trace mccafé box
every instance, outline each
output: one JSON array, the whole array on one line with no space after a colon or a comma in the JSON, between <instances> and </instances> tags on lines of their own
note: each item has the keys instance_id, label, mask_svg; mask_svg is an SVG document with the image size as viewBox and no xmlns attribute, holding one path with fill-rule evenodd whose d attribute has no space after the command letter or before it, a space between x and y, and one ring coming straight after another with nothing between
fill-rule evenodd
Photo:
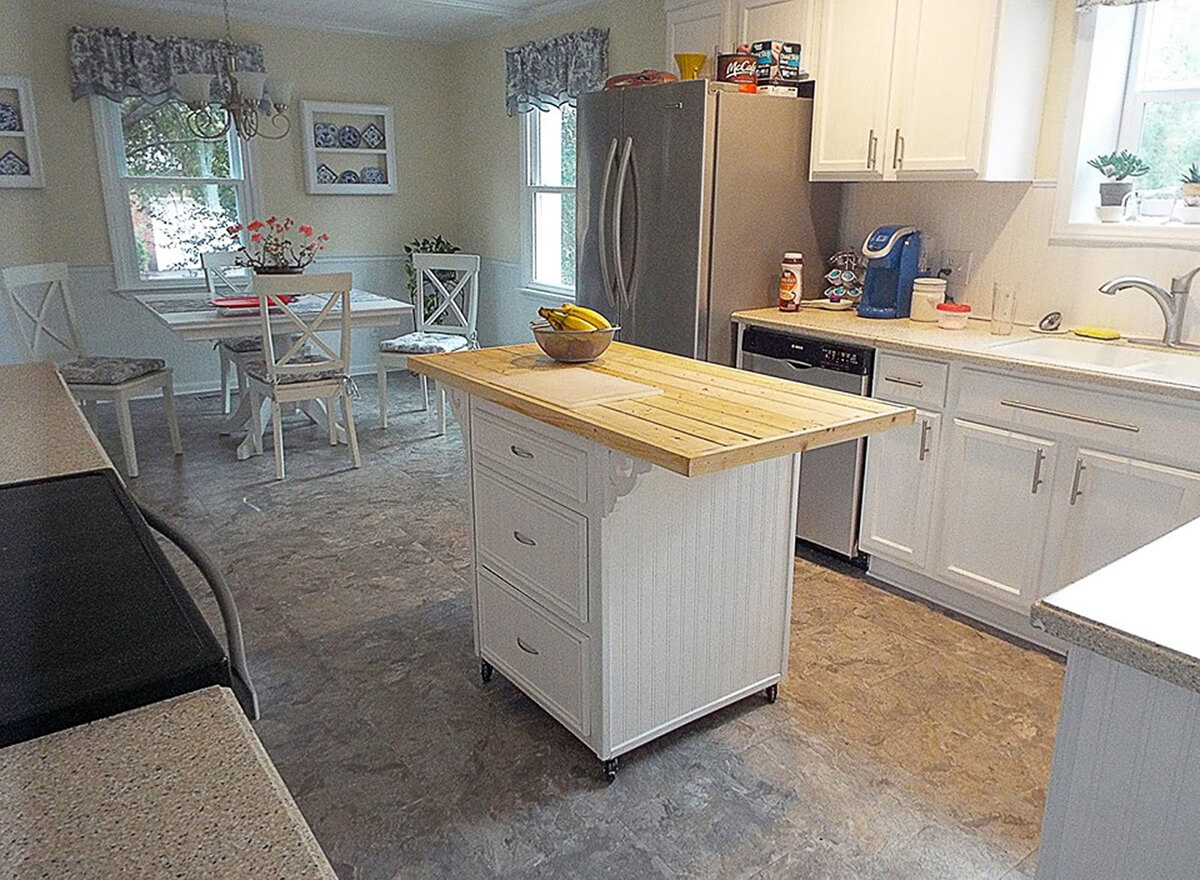
<instances>
[{"instance_id":1,"label":"mccaf\u00e9 box","mask_svg":"<svg viewBox=\"0 0 1200 880\"><path fill-rule=\"evenodd\" d=\"M795 85L800 81L802 44L779 41L758 41L751 44L751 52L757 57L756 74L756 81L759 86L772 85Z\"/></svg>"},{"instance_id":2,"label":"mccaf\u00e9 box","mask_svg":"<svg viewBox=\"0 0 1200 880\"><path fill-rule=\"evenodd\" d=\"M756 84L758 58L755 54L738 53L718 55L717 80L723 82L730 82L744 84Z\"/></svg>"}]
</instances>

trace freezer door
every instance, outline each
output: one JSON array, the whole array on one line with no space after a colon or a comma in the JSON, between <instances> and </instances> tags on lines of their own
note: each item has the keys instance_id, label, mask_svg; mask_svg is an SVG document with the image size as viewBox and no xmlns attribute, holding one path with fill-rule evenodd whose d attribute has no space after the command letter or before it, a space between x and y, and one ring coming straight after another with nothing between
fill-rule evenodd
<instances>
[{"instance_id":1,"label":"freezer door","mask_svg":"<svg viewBox=\"0 0 1200 880\"><path fill-rule=\"evenodd\" d=\"M612 257L612 206L616 180L617 154L622 132L622 92L594 92L579 97L577 116L577 189L576 232L577 258L576 298L579 303L602 313L615 323L621 322Z\"/></svg>"},{"instance_id":2,"label":"freezer door","mask_svg":"<svg viewBox=\"0 0 1200 880\"><path fill-rule=\"evenodd\" d=\"M624 96L623 139L618 152L616 193L613 211L614 259L618 267L617 288L623 301L622 320L624 341L679 355L703 357L705 316L700 305L706 302L711 193L712 131L715 102L707 92L707 82L700 80L627 90Z\"/></svg>"}]
</instances>

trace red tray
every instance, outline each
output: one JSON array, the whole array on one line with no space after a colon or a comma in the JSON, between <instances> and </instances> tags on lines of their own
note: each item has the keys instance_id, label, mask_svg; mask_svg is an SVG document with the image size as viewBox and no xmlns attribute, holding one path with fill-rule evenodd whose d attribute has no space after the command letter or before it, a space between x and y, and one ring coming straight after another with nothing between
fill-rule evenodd
<instances>
[{"instance_id":1,"label":"red tray","mask_svg":"<svg viewBox=\"0 0 1200 880\"><path fill-rule=\"evenodd\" d=\"M232 297L216 298L210 301L213 306L220 308L251 308L258 309L260 300L256 297ZM296 297L291 295L285 295L273 296L271 300L277 300L285 304L289 304L295 301Z\"/></svg>"}]
</instances>

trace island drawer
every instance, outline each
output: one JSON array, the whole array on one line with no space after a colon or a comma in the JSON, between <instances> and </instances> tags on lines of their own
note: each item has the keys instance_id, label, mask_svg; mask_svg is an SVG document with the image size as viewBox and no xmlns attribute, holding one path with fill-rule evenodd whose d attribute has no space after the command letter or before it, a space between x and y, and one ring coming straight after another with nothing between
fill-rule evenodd
<instances>
[{"instance_id":1,"label":"island drawer","mask_svg":"<svg viewBox=\"0 0 1200 880\"><path fill-rule=\"evenodd\" d=\"M547 494L569 503L581 505L587 502L587 449L568 444L557 438L547 429L527 418L480 401L472 411L472 444L475 454L488 459L490 465L500 472L527 482Z\"/></svg>"},{"instance_id":2,"label":"island drawer","mask_svg":"<svg viewBox=\"0 0 1200 880\"><path fill-rule=\"evenodd\" d=\"M538 601L569 619L584 622L588 620L587 559L588 523L586 517L522 487L485 467L477 466L474 475L475 525L477 552L481 563Z\"/></svg>"},{"instance_id":3,"label":"island drawer","mask_svg":"<svg viewBox=\"0 0 1200 880\"><path fill-rule=\"evenodd\" d=\"M566 726L582 736L589 735L587 683L588 637L555 622L530 601L486 571L481 571L478 578L477 609L480 626L480 641L482 654L523 690Z\"/></svg>"},{"instance_id":4,"label":"island drawer","mask_svg":"<svg viewBox=\"0 0 1200 880\"><path fill-rule=\"evenodd\" d=\"M948 372L948 363L880 351L876 357L873 397L891 402L909 404L939 410L944 407Z\"/></svg>"}]
</instances>

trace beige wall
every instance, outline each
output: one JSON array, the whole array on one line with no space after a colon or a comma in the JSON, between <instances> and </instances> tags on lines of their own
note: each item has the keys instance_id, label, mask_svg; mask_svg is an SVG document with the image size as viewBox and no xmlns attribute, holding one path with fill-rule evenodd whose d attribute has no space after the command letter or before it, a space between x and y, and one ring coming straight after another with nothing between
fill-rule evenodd
<instances>
[{"instance_id":1,"label":"beige wall","mask_svg":"<svg viewBox=\"0 0 1200 880\"><path fill-rule=\"evenodd\" d=\"M1041 134L1035 172L1038 179L1053 179L1057 177L1063 138L1063 127L1066 116L1074 57L1076 30L1078 15L1074 0L1056 0L1054 28Z\"/></svg>"},{"instance_id":2,"label":"beige wall","mask_svg":"<svg viewBox=\"0 0 1200 880\"><path fill-rule=\"evenodd\" d=\"M332 255L397 254L408 239L447 227L453 208L454 154L445 148L444 134L454 103L447 78L436 75L443 48L409 41L235 23L236 38L263 43L268 70L296 81L292 136L282 141L262 143L259 155L264 210L309 221L333 235L329 250ZM47 181L45 190L0 190L0 265L51 260L83 266L111 263L88 100L71 101L67 38L69 26L111 26L152 34L180 34L201 37L220 36L222 27L219 19L68 0L0 0L0 72L27 74L32 80ZM298 126L298 100L302 98L391 104L395 109L399 192L396 196L310 196L305 193Z\"/></svg>"}]
</instances>

